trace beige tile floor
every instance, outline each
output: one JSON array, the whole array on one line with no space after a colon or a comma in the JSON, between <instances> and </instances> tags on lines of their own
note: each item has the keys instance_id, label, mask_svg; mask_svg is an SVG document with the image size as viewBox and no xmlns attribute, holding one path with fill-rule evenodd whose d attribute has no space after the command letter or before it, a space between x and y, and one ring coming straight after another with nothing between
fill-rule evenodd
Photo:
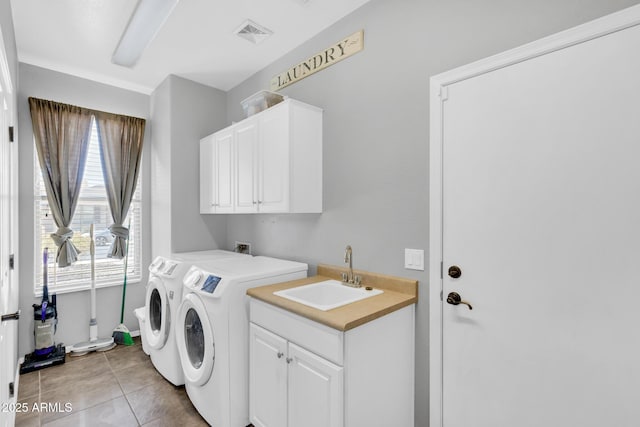
<instances>
[{"instance_id":1,"label":"beige tile floor","mask_svg":"<svg viewBox=\"0 0 640 427\"><path fill-rule=\"evenodd\" d=\"M149 357L143 351L138 338L135 346L119 346L107 352L95 352L81 357L67 357L64 364L20 375L18 391L19 408L29 408L27 412L19 412L16 417L16 426L116 426L120 427L135 426L177 426L186 427L207 425L192 405L183 387L176 387L164 379L154 368ZM34 411L34 406L43 409Z\"/></svg>"}]
</instances>

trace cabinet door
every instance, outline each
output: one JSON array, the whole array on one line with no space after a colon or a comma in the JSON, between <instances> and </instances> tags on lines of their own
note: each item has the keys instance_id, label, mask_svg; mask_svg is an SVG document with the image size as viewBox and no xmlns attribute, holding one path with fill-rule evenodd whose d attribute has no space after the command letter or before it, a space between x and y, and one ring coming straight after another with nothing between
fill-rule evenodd
<instances>
[{"instance_id":1,"label":"cabinet door","mask_svg":"<svg viewBox=\"0 0 640 427\"><path fill-rule=\"evenodd\" d=\"M344 418L343 403L343 368L328 361L289 342L287 360L289 368L288 377L288 425L292 427L302 426L309 427L342 427Z\"/></svg>"},{"instance_id":2,"label":"cabinet door","mask_svg":"<svg viewBox=\"0 0 640 427\"><path fill-rule=\"evenodd\" d=\"M214 155L215 161L214 165L215 173L215 192L216 196L215 209L216 213L230 213L234 211L233 198L233 131L225 131L216 135L215 142L215 151Z\"/></svg>"},{"instance_id":3,"label":"cabinet door","mask_svg":"<svg viewBox=\"0 0 640 427\"><path fill-rule=\"evenodd\" d=\"M235 198L236 212L242 212L249 213L257 211L256 175L257 159L257 121L248 119L244 121L236 127L235 134L236 169L235 171L236 185Z\"/></svg>"},{"instance_id":4,"label":"cabinet door","mask_svg":"<svg viewBox=\"0 0 640 427\"><path fill-rule=\"evenodd\" d=\"M260 212L285 212L289 211L290 147L290 108L284 106L266 111L260 115L259 132L259 165L258 169L259 177L259 187L258 208Z\"/></svg>"},{"instance_id":5,"label":"cabinet door","mask_svg":"<svg viewBox=\"0 0 640 427\"><path fill-rule=\"evenodd\" d=\"M287 407L287 369L286 358L287 344L284 339L252 323L250 323L250 382L249 391L250 419L255 427L286 427Z\"/></svg>"},{"instance_id":6,"label":"cabinet door","mask_svg":"<svg viewBox=\"0 0 640 427\"><path fill-rule=\"evenodd\" d=\"M215 185L215 176L214 143L214 135L203 138L200 142L200 160L199 164L200 170L200 213L204 214L213 213L215 212Z\"/></svg>"}]
</instances>

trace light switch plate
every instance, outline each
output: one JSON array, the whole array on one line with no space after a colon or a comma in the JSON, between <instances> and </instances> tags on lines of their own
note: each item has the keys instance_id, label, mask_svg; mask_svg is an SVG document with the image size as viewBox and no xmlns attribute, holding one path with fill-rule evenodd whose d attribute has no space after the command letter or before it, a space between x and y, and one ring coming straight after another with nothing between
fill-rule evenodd
<instances>
[{"instance_id":1,"label":"light switch plate","mask_svg":"<svg viewBox=\"0 0 640 427\"><path fill-rule=\"evenodd\" d=\"M420 249L411 249L405 248L405 268L415 270L424 271L424 250Z\"/></svg>"}]
</instances>

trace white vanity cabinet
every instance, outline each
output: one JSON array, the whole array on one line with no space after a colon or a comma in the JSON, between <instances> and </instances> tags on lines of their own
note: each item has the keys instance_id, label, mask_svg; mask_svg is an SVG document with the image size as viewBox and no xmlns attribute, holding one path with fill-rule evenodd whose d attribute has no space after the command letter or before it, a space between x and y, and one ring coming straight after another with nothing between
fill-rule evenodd
<instances>
[{"instance_id":1,"label":"white vanity cabinet","mask_svg":"<svg viewBox=\"0 0 640 427\"><path fill-rule=\"evenodd\" d=\"M211 187L217 187L215 180L223 173L225 197L229 182L231 190L230 208L212 209L201 203L201 213L318 213L322 211L322 109L287 98L281 103L222 130L203 140L221 135L228 137L231 145L231 168L227 167L226 159L219 173L208 174L207 165L214 169L219 168L216 163L210 163L211 156L201 142L201 201L211 198Z\"/></svg>"},{"instance_id":2,"label":"white vanity cabinet","mask_svg":"<svg viewBox=\"0 0 640 427\"><path fill-rule=\"evenodd\" d=\"M251 297L250 306L250 420L255 427L377 427L412 427L414 423L414 305L408 306L347 331L339 331Z\"/></svg>"},{"instance_id":3,"label":"white vanity cabinet","mask_svg":"<svg viewBox=\"0 0 640 427\"><path fill-rule=\"evenodd\" d=\"M310 425L329 426L342 426L343 368L282 338L254 324L250 324L250 344L252 348L250 362L251 372L250 389L254 404L252 421L255 426L306 426Z\"/></svg>"}]
</instances>

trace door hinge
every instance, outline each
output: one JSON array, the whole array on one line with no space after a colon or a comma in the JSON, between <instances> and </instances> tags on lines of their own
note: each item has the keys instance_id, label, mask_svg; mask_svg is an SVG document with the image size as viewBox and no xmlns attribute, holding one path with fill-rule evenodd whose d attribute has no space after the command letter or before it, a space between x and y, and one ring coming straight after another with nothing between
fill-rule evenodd
<instances>
[{"instance_id":1,"label":"door hinge","mask_svg":"<svg viewBox=\"0 0 640 427\"><path fill-rule=\"evenodd\" d=\"M14 142L14 128L13 126L9 126L8 130L9 134L9 142Z\"/></svg>"},{"instance_id":2,"label":"door hinge","mask_svg":"<svg viewBox=\"0 0 640 427\"><path fill-rule=\"evenodd\" d=\"M441 101L446 101L448 98L448 86L441 86L440 89L440 95Z\"/></svg>"},{"instance_id":3,"label":"door hinge","mask_svg":"<svg viewBox=\"0 0 640 427\"><path fill-rule=\"evenodd\" d=\"M12 254L10 255L9 256L9 267L12 271L15 267L15 256L16 255Z\"/></svg>"},{"instance_id":4,"label":"door hinge","mask_svg":"<svg viewBox=\"0 0 640 427\"><path fill-rule=\"evenodd\" d=\"M3 315L0 318L0 319L2 322L10 320L19 320L21 312L21 310L18 310L17 312L9 314Z\"/></svg>"},{"instance_id":5,"label":"door hinge","mask_svg":"<svg viewBox=\"0 0 640 427\"><path fill-rule=\"evenodd\" d=\"M15 393L15 389L14 382L10 382L9 385L9 397L13 397Z\"/></svg>"}]
</instances>

